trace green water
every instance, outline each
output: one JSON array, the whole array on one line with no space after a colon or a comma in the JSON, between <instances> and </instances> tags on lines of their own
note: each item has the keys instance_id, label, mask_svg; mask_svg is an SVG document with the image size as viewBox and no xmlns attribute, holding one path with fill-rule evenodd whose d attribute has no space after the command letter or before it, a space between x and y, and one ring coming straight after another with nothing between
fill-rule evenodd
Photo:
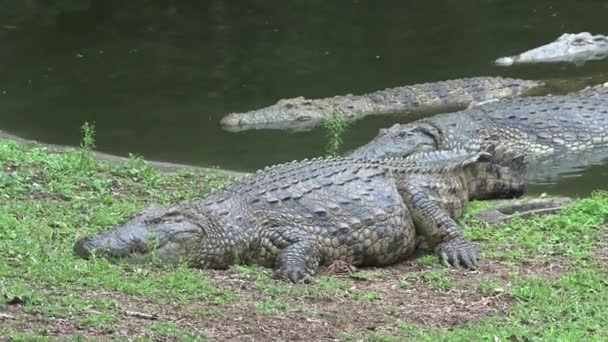
<instances>
[{"instance_id":1,"label":"green water","mask_svg":"<svg viewBox=\"0 0 608 342\"><path fill-rule=\"evenodd\" d=\"M9 2L0 6L0 128L25 137L56 144L77 145L80 139L79 127L86 121L95 122L97 130L97 149L118 155L139 154L148 159L249 171L268 164L319 155L324 151L326 140L322 130L303 133L268 131L229 133L221 130L217 121L229 112L250 110L275 103L278 99L299 96L315 98L347 93L363 93L388 87L460 77L491 75L532 78L587 76L607 71L608 62L592 62L581 68L563 65L498 68L491 64L491 60L549 42L564 32L590 31L596 33L608 33L608 3L604 1L465 1L431 0L422 2L390 1L131 1L103 0L54 2L29 0ZM592 189L605 187L608 166L597 166L575 178L564 179L556 185L535 186L532 190L583 195ZM408 122L412 117L365 120L355 125L345 138L346 149L368 142L381 128L397 121Z\"/></svg>"}]
</instances>

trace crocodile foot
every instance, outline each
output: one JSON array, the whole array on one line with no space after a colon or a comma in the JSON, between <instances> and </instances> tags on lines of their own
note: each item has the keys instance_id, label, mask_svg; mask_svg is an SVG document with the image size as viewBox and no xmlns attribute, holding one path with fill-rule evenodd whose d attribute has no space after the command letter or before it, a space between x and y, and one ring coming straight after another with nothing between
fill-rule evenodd
<instances>
[{"instance_id":1,"label":"crocodile foot","mask_svg":"<svg viewBox=\"0 0 608 342\"><path fill-rule=\"evenodd\" d=\"M295 284L296 283L312 283L314 274L313 272L309 272L302 268L290 268L285 267L279 268L274 270L273 277L276 279L278 279L290 281Z\"/></svg>"},{"instance_id":2,"label":"crocodile foot","mask_svg":"<svg viewBox=\"0 0 608 342\"><path fill-rule=\"evenodd\" d=\"M342 275L346 274L350 275L354 274L357 270L357 267L345 261L341 260L334 260L328 267L327 265L326 272L327 274L336 275Z\"/></svg>"},{"instance_id":3,"label":"crocodile foot","mask_svg":"<svg viewBox=\"0 0 608 342\"><path fill-rule=\"evenodd\" d=\"M474 217L488 226L498 224L515 217L528 218L535 215L545 215L557 212L565 206L573 201L570 197L553 197L545 199L523 200L508 201L504 204L481 210L474 214Z\"/></svg>"},{"instance_id":4,"label":"crocodile foot","mask_svg":"<svg viewBox=\"0 0 608 342\"><path fill-rule=\"evenodd\" d=\"M443 263L458 268L462 267L472 269L478 268L478 255L475 246L462 238L452 240L439 244L436 248L436 252Z\"/></svg>"}]
</instances>

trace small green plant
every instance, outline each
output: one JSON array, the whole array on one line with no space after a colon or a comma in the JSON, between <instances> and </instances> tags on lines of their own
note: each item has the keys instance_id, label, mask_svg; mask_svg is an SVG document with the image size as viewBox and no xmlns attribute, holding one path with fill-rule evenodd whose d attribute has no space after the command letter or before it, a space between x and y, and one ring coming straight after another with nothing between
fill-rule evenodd
<instances>
[{"instance_id":1,"label":"small green plant","mask_svg":"<svg viewBox=\"0 0 608 342\"><path fill-rule=\"evenodd\" d=\"M439 291L446 292L452 289L455 285L454 281L448 274L445 270L441 269L439 270L427 271L422 274L421 279L425 282L432 288Z\"/></svg>"},{"instance_id":2,"label":"small green plant","mask_svg":"<svg viewBox=\"0 0 608 342\"><path fill-rule=\"evenodd\" d=\"M268 298L262 300L254 302L254 306L257 311L263 314L278 314L280 313L298 311L299 308L290 303L281 300Z\"/></svg>"},{"instance_id":3,"label":"small green plant","mask_svg":"<svg viewBox=\"0 0 608 342\"><path fill-rule=\"evenodd\" d=\"M83 138L81 142L80 147L84 150L90 151L95 148L95 125L87 122L86 122L81 126L81 130L83 134Z\"/></svg>"},{"instance_id":4,"label":"small green plant","mask_svg":"<svg viewBox=\"0 0 608 342\"><path fill-rule=\"evenodd\" d=\"M80 151L79 165L81 170L86 170L90 168L92 161L92 151L95 147L95 125L88 122L85 122L81 127L82 134L82 138L80 146L81 150Z\"/></svg>"},{"instance_id":5,"label":"small green plant","mask_svg":"<svg viewBox=\"0 0 608 342\"><path fill-rule=\"evenodd\" d=\"M482 295L487 296L497 295L497 294L505 292L505 290L503 287L497 280L493 279L480 279L479 283L477 284L477 288Z\"/></svg>"},{"instance_id":6,"label":"small green plant","mask_svg":"<svg viewBox=\"0 0 608 342\"><path fill-rule=\"evenodd\" d=\"M351 119L343 115L336 114L332 114L326 118L323 122L323 126L327 132L328 143L326 149L326 154L330 156L336 156L342 147L343 145L343 137L345 133L352 123Z\"/></svg>"}]
</instances>

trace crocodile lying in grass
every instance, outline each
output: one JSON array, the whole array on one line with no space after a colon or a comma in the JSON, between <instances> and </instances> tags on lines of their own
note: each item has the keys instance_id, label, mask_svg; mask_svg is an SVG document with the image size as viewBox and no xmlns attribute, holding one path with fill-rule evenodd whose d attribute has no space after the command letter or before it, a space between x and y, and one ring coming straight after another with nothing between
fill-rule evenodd
<instances>
[{"instance_id":1,"label":"crocodile lying in grass","mask_svg":"<svg viewBox=\"0 0 608 342\"><path fill-rule=\"evenodd\" d=\"M221 124L224 129L230 131L241 131L255 129L303 130L313 128L332 115L340 115L355 120L370 115L375 115L416 112L437 112L455 110L465 108L473 102L481 102L489 100L528 95L545 85L545 82L499 77L473 77L391 88L361 95L346 95L320 99L308 99L301 97L280 100L276 104L263 108L243 113L232 113L226 116L221 120Z\"/></svg>"},{"instance_id":2,"label":"crocodile lying in grass","mask_svg":"<svg viewBox=\"0 0 608 342\"><path fill-rule=\"evenodd\" d=\"M582 155L586 152L608 148L608 86L598 85L579 92L565 95L509 99L474 107L458 112L442 114L405 124L396 124L387 129L381 129L379 133L371 142L348 153L347 157L367 159L371 158L404 157L418 152L459 148L471 151L478 151L481 147L491 143L501 144L526 155L528 159L537 161L550 158Z\"/></svg>"},{"instance_id":3,"label":"crocodile lying in grass","mask_svg":"<svg viewBox=\"0 0 608 342\"><path fill-rule=\"evenodd\" d=\"M532 49L516 55L499 58L495 60L495 64L499 66L509 66L517 64L551 63L564 62L573 63L578 66L581 66L588 61L608 58L608 37L601 35L593 35L588 32L582 32L580 33L565 33L552 42L548 44Z\"/></svg>"},{"instance_id":4,"label":"crocodile lying in grass","mask_svg":"<svg viewBox=\"0 0 608 342\"><path fill-rule=\"evenodd\" d=\"M448 151L425 153L406 159L364 161L341 158L307 160L273 166L209 194L206 198L182 202L164 207L152 206L111 231L79 239L75 245L75 253L86 258L93 253L116 259L135 261L157 259L163 262L186 262L192 266L204 268L224 268L237 263L258 264L274 268L277 276L296 282L315 274L319 266L336 261L343 261L353 265L385 265L397 262L411 255L416 247L416 237L421 237L427 246L433 247L441 260L455 266L476 267L478 257L474 246L466 241L455 220L461 216L469 200L478 199L518 197L523 194L526 182L526 164L523 157L501 147L491 148L482 152Z\"/></svg>"}]
</instances>

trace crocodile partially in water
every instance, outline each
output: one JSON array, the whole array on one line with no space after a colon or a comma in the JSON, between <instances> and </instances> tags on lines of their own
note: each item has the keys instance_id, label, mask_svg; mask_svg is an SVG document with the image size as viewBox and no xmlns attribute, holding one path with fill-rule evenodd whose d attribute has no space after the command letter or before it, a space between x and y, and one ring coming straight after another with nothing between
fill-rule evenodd
<instances>
[{"instance_id":1,"label":"crocodile partially in water","mask_svg":"<svg viewBox=\"0 0 608 342\"><path fill-rule=\"evenodd\" d=\"M530 159L540 160L550 156L580 155L587 151L608 148L608 84L590 87L582 91L564 95L531 97L509 99L473 107L457 112L441 114L404 124L396 124L389 128L380 130L379 134L367 144L350 152L346 155L353 158L371 158L404 157L418 152L459 148L475 151L487 144L499 143L524 154Z\"/></svg>"},{"instance_id":2,"label":"crocodile partially in water","mask_svg":"<svg viewBox=\"0 0 608 342\"><path fill-rule=\"evenodd\" d=\"M608 37L600 34L594 35L588 32L582 32L578 33L565 33L552 42L518 54L499 58L495 60L495 64L499 66L510 66L520 64L553 63L565 62L574 64L580 66L589 61L608 58Z\"/></svg>"},{"instance_id":3,"label":"crocodile partially in water","mask_svg":"<svg viewBox=\"0 0 608 342\"><path fill-rule=\"evenodd\" d=\"M452 111L466 108L469 104L530 95L546 95L554 91L548 83L556 80L538 81L498 77L471 77L450 80L417 84L386 89L360 95L349 94L317 99L308 99L301 96L293 98L279 100L276 104L246 112L228 114L219 122L225 130L234 132L257 129L307 130L319 125L327 118L336 115L355 120L371 115L381 115L401 113L425 113L429 114ZM515 55L498 58L494 63L499 66L509 66L517 64L568 62L581 65L588 61L608 58L608 37L601 35L593 35L587 32L575 33L565 33L553 42Z\"/></svg>"},{"instance_id":4,"label":"crocodile partially in water","mask_svg":"<svg viewBox=\"0 0 608 342\"><path fill-rule=\"evenodd\" d=\"M366 94L356 95L351 94L320 99L308 99L301 97L280 100L274 105L242 113L232 113L226 116L221 120L221 124L224 129L230 131L240 131L256 129L306 130L319 125L326 119L332 115L339 115L355 120L371 115L382 115L398 113L421 112L433 113L460 109L465 108L472 103L504 98L522 96L533 94L535 90L541 89L546 84L542 81L537 81L498 77L472 77L451 80L418 84L386 89Z\"/></svg>"},{"instance_id":5,"label":"crocodile partially in water","mask_svg":"<svg viewBox=\"0 0 608 342\"><path fill-rule=\"evenodd\" d=\"M509 198L522 196L526 185L526 164L523 157L499 145L481 152L447 151L424 153L405 159L364 161L342 158L315 159L273 166L209 194L206 198L184 201L168 206L151 206L111 231L79 239L75 245L75 252L82 257L98 254L114 259L141 261L155 259L167 263L180 261L199 268L224 268L237 263L258 264L274 268L277 276L296 282L314 275L320 265L341 261L354 265L385 265L397 262L411 255L421 240L435 251L441 260L454 266L476 267L478 258L475 247L465 239L455 220L460 218L470 199Z\"/></svg>"}]
</instances>

